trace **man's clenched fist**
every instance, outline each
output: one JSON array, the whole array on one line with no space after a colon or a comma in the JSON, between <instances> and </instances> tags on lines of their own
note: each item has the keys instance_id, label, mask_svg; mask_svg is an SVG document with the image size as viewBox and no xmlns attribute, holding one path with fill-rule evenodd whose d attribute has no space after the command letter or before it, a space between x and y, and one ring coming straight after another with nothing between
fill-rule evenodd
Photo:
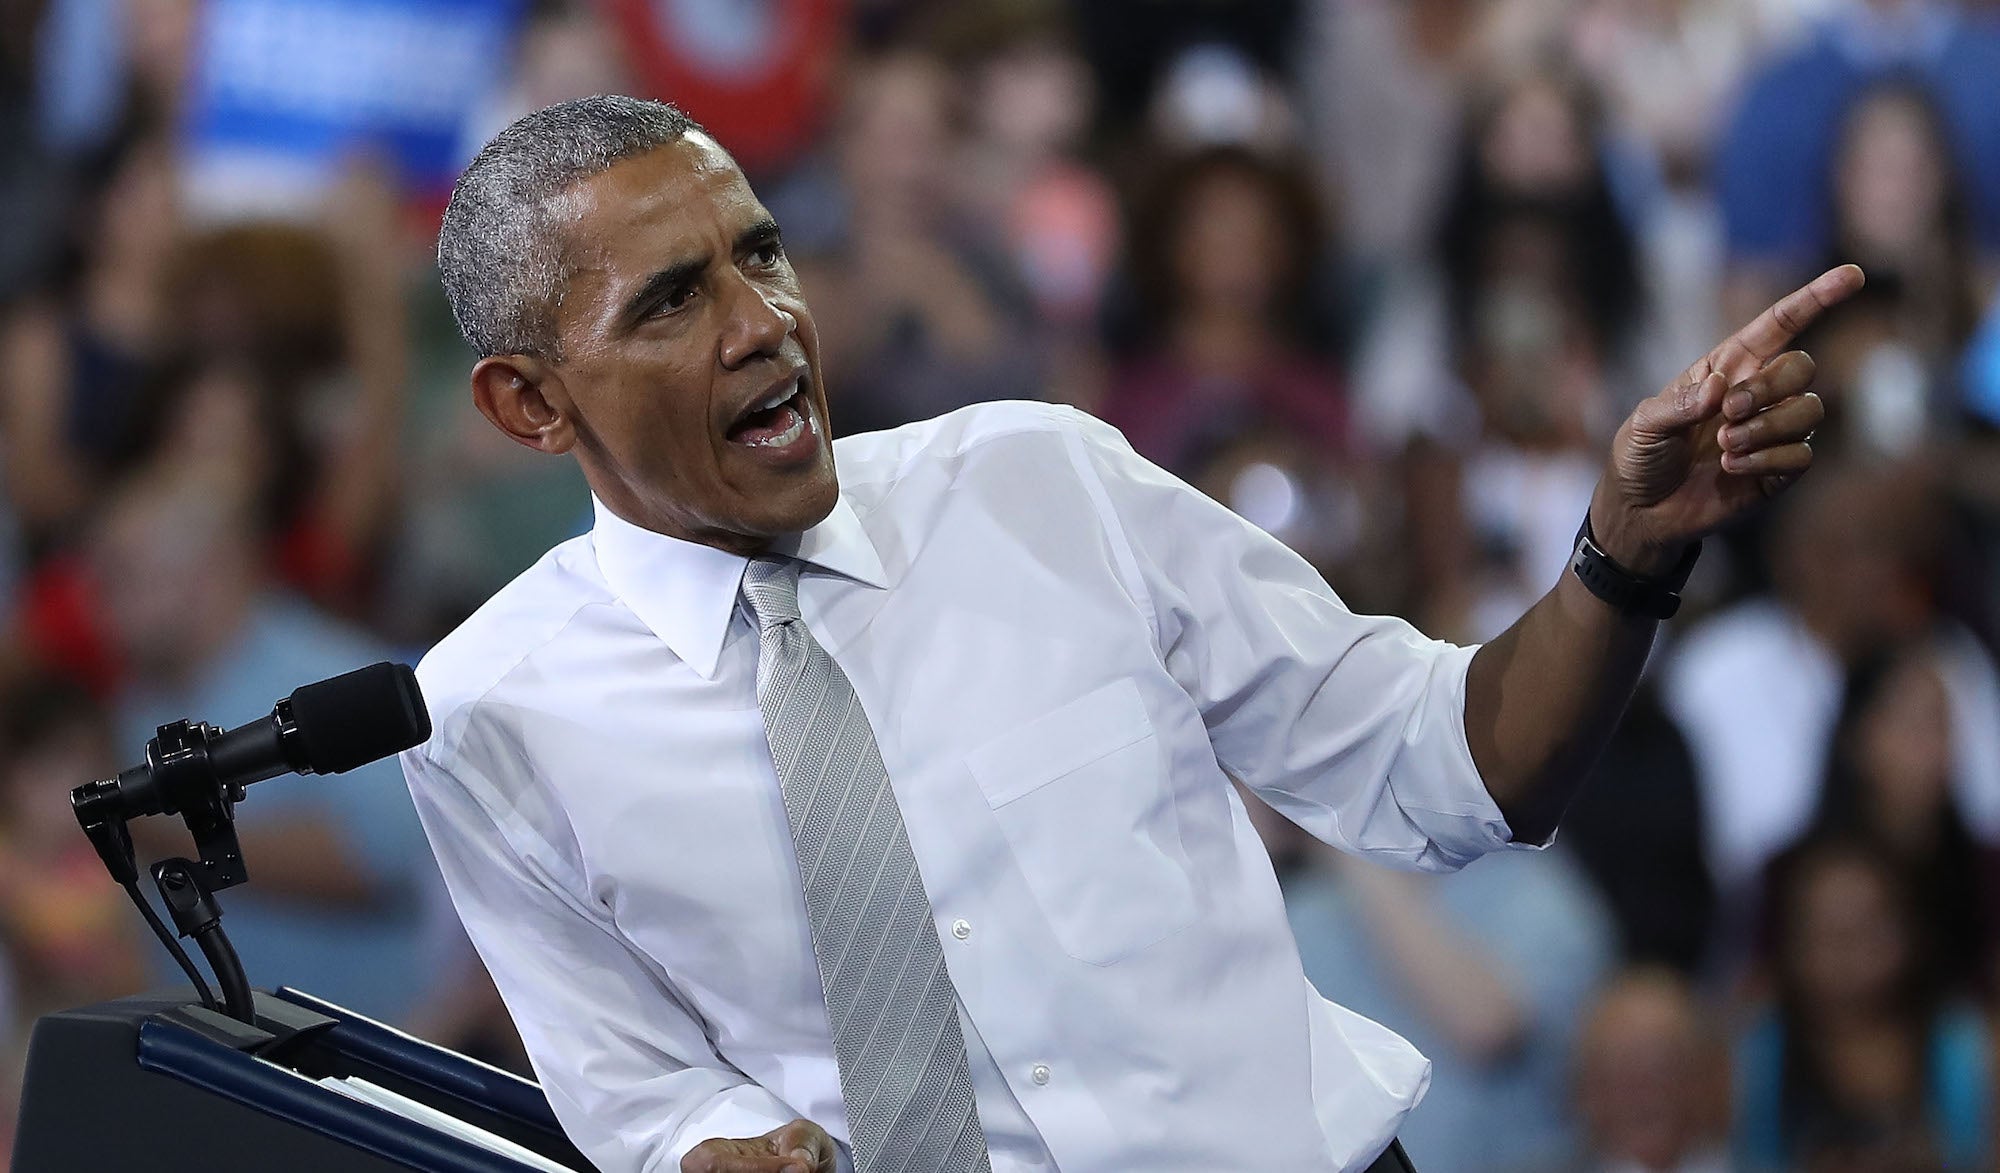
<instances>
[{"instance_id":1,"label":"man's clenched fist","mask_svg":"<svg viewBox=\"0 0 2000 1173\"><path fill-rule=\"evenodd\" d=\"M710 1139L690 1150L681 1162L682 1173L834 1173L836 1166L836 1146L826 1132L811 1121L799 1119L760 1137L747 1139Z\"/></svg>"}]
</instances>

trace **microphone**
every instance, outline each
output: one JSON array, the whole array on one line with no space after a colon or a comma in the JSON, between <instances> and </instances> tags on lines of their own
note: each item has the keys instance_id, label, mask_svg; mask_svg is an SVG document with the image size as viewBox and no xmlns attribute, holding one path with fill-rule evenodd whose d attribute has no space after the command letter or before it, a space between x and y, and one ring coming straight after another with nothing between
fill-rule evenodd
<instances>
[{"instance_id":1,"label":"microphone","mask_svg":"<svg viewBox=\"0 0 2000 1173\"><path fill-rule=\"evenodd\" d=\"M204 723L177 722L160 728L160 735L147 745L147 761L121 771L116 779L77 788L72 798L79 820L86 823L164 813L176 814L220 796L225 803L240 798L247 785L286 773L338 774L420 744L431 734L430 719L412 669L403 664L383 662L301 687L276 704L268 716L224 732Z\"/></svg>"},{"instance_id":2,"label":"microphone","mask_svg":"<svg viewBox=\"0 0 2000 1173\"><path fill-rule=\"evenodd\" d=\"M210 760L225 782L235 778L245 784L289 772L326 775L345 772L420 744L432 733L429 716L412 669L407 665L384 662L301 687L275 705L269 717L220 734L210 746Z\"/></svg>"},{"instance_id":3,"label":"microphone","mask_svg":"<svg viewBox=\"0 0 2000 1173\"><path fill-rule=\"evenodd\" d=\"M180 720L161 726L147 744L145 761L120 772L115 779L92 782L71 790L72 811L114 880L125 888L151 928L191 980L205 1006L216 1008L212 992L139 890L137 860L127 820L153 814L180 814L195 842L199 859L171 858L154 863L151 871L180 935L193 937L211 966L224 993L223 1010L242 1022L256 1023L253 999L241 962L222 929L215 892L246 882L248 875L233 821L234 806L250 784L286 773L339 774L421 743L431 734L431 720L410 666L384 662L301 687L275 705L268 717L225 731L203 722Z\"/></svg>"}]
</instances>

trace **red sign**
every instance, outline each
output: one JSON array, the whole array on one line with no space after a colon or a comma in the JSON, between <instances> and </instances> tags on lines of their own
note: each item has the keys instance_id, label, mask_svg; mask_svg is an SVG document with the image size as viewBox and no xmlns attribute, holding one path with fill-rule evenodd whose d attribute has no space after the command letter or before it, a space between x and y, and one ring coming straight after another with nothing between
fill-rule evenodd
<instances>
[{"instance_id":1,"label":"red sign","mask_svg":"<svg viewBox=\"0 0 2000 1173\"><path fill-rule=\"evenodd\" d=\"M780 167L807 146L822 127L833 71L844 47L848 0L605 0L630 46L633 63L651 96L675 103L710 130L748 172Z\"/></svg>"}]
</instances>

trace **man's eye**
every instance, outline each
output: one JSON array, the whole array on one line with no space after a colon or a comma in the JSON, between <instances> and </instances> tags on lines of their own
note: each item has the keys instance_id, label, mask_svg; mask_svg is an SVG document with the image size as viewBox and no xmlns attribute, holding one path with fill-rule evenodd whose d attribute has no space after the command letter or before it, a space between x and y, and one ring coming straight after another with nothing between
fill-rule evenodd
<instances>
[{"instance_id":1,"label":"man's eye","mask_svg":"<svg viewBox=\"0 0 2000 1173\"><path fill-rule=\"evenodd\" d=\"M691 300L695 292L693 286L681 286L669 291L660 303L661 309L678 310Z\"/></svg>"},{"instance_id":2,"label":"man's eye","mask_svg":"<svg viewBox=\"0 0 2000 1173\"><path fill-rule=\"evenodd\" d=\"M759 266L769 266L774 265L785 255L782 245L776 241L771 241L757 247L752 254L753 259Z\"/></svg>"}]
</instances>

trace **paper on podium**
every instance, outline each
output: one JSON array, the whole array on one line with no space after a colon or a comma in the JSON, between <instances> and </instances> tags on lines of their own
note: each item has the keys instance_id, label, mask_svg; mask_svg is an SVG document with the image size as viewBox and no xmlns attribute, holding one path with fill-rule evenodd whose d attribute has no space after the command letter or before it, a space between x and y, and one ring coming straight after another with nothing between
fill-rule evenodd
<instances>
[{"instance_id":1,"label":"paper on podium","mask_svg":"<svg viewBox=\"0 0 2000 1173\"><path fill-rule=\"evenodd\" d=\"M512 1141L406 1096L358 1078L326 1076L318 1080L319 1084L350 1098L382 1109L449 1134L498 1154L512 1158L538 1173L576 1173L572 1169L554 1162Z\"/></svg>"}]
</instances>

